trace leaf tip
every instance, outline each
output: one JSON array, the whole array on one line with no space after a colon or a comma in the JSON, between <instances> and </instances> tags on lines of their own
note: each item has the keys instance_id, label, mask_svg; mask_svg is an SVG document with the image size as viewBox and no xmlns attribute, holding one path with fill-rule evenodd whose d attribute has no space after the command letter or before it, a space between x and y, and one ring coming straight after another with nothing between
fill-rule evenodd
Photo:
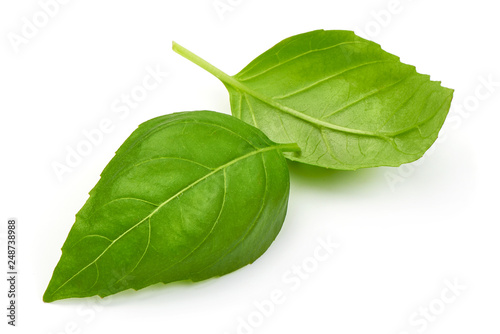
<instances>
[{"instance_id":1,"label":"leaf tip","mask_svg":"<svg viewBox=\"0 0 500 334\"><path fill-rule=\"evenodd\" d=\"M50 281L44 293L42 298L44 303L50 303L60 299L69 298L62 295L61 295L60 291L60 287L57 286L57 282L55 281L53 277Z\"/></svg>"},{"instance_id":2,"label":"leaf tip","mask_svg":"<svg viewBox=\"0 0 500 334\"><path fill-rule=\"evenodd\" d=\"M44 303L50 303L56 300L56 298L54 298L52 294L50 294L48 289L47 289L44 294L42 298Z\"/></svg>"}]
</instances>

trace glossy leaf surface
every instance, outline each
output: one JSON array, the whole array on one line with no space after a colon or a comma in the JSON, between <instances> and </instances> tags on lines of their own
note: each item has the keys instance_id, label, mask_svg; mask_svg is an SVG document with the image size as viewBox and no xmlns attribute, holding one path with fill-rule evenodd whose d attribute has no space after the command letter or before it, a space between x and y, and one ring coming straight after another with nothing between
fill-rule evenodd
<instances>
[{"instance_id":1,"label":"glossy leaf surface","mask_svg":"<svg viewBox=\"0 0 500 334\"><path fill-rule=\"evenodd\" d=\"M229 273L256 260L270 245L280 230L286 213L289 190L288 169L281 150L296 149L296 145L278 145L271 141L259 130L231 116L208 111L197 111L172 114L153 119L142 124L125 142L101 174L101 179L90 193L90 197L76 216L76 220L62 248L62 255L44 296L44 301L49 302L59 299L97 295L106 296L129 288L138 289L160 282L166 283L181 280L200 280Z\"/></svg>"}]
</instances>

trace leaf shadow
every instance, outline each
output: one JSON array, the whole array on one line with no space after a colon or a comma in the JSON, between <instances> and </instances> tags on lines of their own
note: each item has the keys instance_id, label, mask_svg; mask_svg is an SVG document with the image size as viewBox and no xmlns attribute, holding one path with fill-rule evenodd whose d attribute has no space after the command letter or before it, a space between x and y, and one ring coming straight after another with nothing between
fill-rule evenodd
<instances>
[{"instance_id":1,"label":"leaf shadow","mask_svg":"<svg viewBox=\"0 0 500 334\"><path fill-rule=\"evenodd\" d=\"M159 282L138 290L130 289L125 290L110 296L112 300L110 305L119 305L126 303L134 304L138 302L150 302L157 299L162 300L176 300L184 296L198 293L204 290L209 286L214 283L212 279L196 282L195 282L188 279L180 281L170 282L166 284Z\"/></svg>"},{"instance_id":2,"label":"leaf shadow","mask_svg":"<svg viewBox=\"0 0 500 334\"><path fill-rule=\"evenodd\" d=\"M346 188L352 189L366 187L367 182L380 182L381 176L381 170L376 168L366 168L353 171L343 170L337 170L324 168L292 161L287 161L289 168L291 181L292 183L301 187L312 187L318 190L323 191L342 190Z\"/></svg>"}]
</instances>

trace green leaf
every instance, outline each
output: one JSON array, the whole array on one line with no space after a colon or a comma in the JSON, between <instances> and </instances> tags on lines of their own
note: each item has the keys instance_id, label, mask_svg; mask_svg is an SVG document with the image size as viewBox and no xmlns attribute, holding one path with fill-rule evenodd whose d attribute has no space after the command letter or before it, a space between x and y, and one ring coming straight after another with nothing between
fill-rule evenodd
<instances>
[{"instance_id":1,"label":"green leaf","mask_svg":"<svg viewBox=\"0 0 500 334\"><path fill-rule=\"evenodd\" d=\"M198 111L172 114L153 119L142 124L125 142L101 174L101 179L90 193L90 197L76 216L76 220L62 248L62 255L43 298L47 302L66 298L98 295L103 297L129 288L138 289L160 282L167 283L180 280L197 281L226 274L255 261L270 245L280 230L285 217L289 191L289 174L282 150L298 150L295 144L277 144L271 141L259 130L231 116L208 111Z\"/></svg>"},{"instance_id":2,"label":"green leaf","mask_svg":"<svg viewBox=\"0 0 500 334\"><path fill-rule=\"evenodd\" d=\"M397 166L419 159L436 139L448 112L454 90L442 87L439 82L430 81L429 76L417 73L414 67L400 62L399 58L382 50L378 44L359 37L349 31L327 31L319 30L287 38L259 56L235 76L230 76L174 42L173 50L197 64L220 79L229 91L233 115L259 128L271 139L278 142L293 142L299 145L301 153L285 153L287 159L328 168L352 170L360 168L382 166Z\"/></svg>"}]
</instances>

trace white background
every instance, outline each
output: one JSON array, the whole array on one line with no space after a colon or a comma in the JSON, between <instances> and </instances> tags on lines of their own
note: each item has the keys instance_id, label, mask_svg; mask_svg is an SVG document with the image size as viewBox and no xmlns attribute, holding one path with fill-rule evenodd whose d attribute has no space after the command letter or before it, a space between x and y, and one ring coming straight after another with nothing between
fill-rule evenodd
<instances>
[{"instance_id":1,"label":"white background","mask_svg":"<svg viewBox=\"0 0 500 334\"><path fill-rule=\"evenodd\" d=\"M8 217L19 219L19 271L18 328L6 326L6 282L1 283L1 327L11 333L273 333L498 333L500 306L500 221L498 217L499 162L498 133L500 97L499 44L500 21L494 1L410 0L307 1L221 0L228 7L222 12L215 9L213 0L183 1L142 0L138 1L69 1L44 23L39 1L2 1L0 8L0 70L1 154L0 169L1 268L6 268L5 230ZM60 255L60 249L78 211L116 149L140 123L153 117L177 111L207 109L230 113L227 91L217 79L171 51L171 40L176 41L232 75L261 53L284 38L315 29L349 29L382 44L383 48L456 91L451 110L438 142L421 161L398 168L380 168L348 172L337 172L291 165L291 192L288 214L283 229L269 250L255 263L229 275L195 284L182 283L154 286L138 292L129 291L101 300L97 298L76 299L44 304L41 298ZM71 171L58 178L52 167L55 162L64 163L69 149L76 149L86 138L84 133L98 128L103 119L109 119L114 126ZM140 86L149 68L169 73L128 115L113 112L121 97ZM322 262L314 259L315 248L329 238L340 246ZM11 36L22 36L25 19L43 26L15 47ZM270 294L282 292L282 302L269 307ZM294 266L306 265L302 278L290 271ZM460 285L455 293L447 288L451 283ZM260 311L256 304L267 305L267 312ZM497 85L484 85L489 80Z\"/></svg>"}]
</instances>

